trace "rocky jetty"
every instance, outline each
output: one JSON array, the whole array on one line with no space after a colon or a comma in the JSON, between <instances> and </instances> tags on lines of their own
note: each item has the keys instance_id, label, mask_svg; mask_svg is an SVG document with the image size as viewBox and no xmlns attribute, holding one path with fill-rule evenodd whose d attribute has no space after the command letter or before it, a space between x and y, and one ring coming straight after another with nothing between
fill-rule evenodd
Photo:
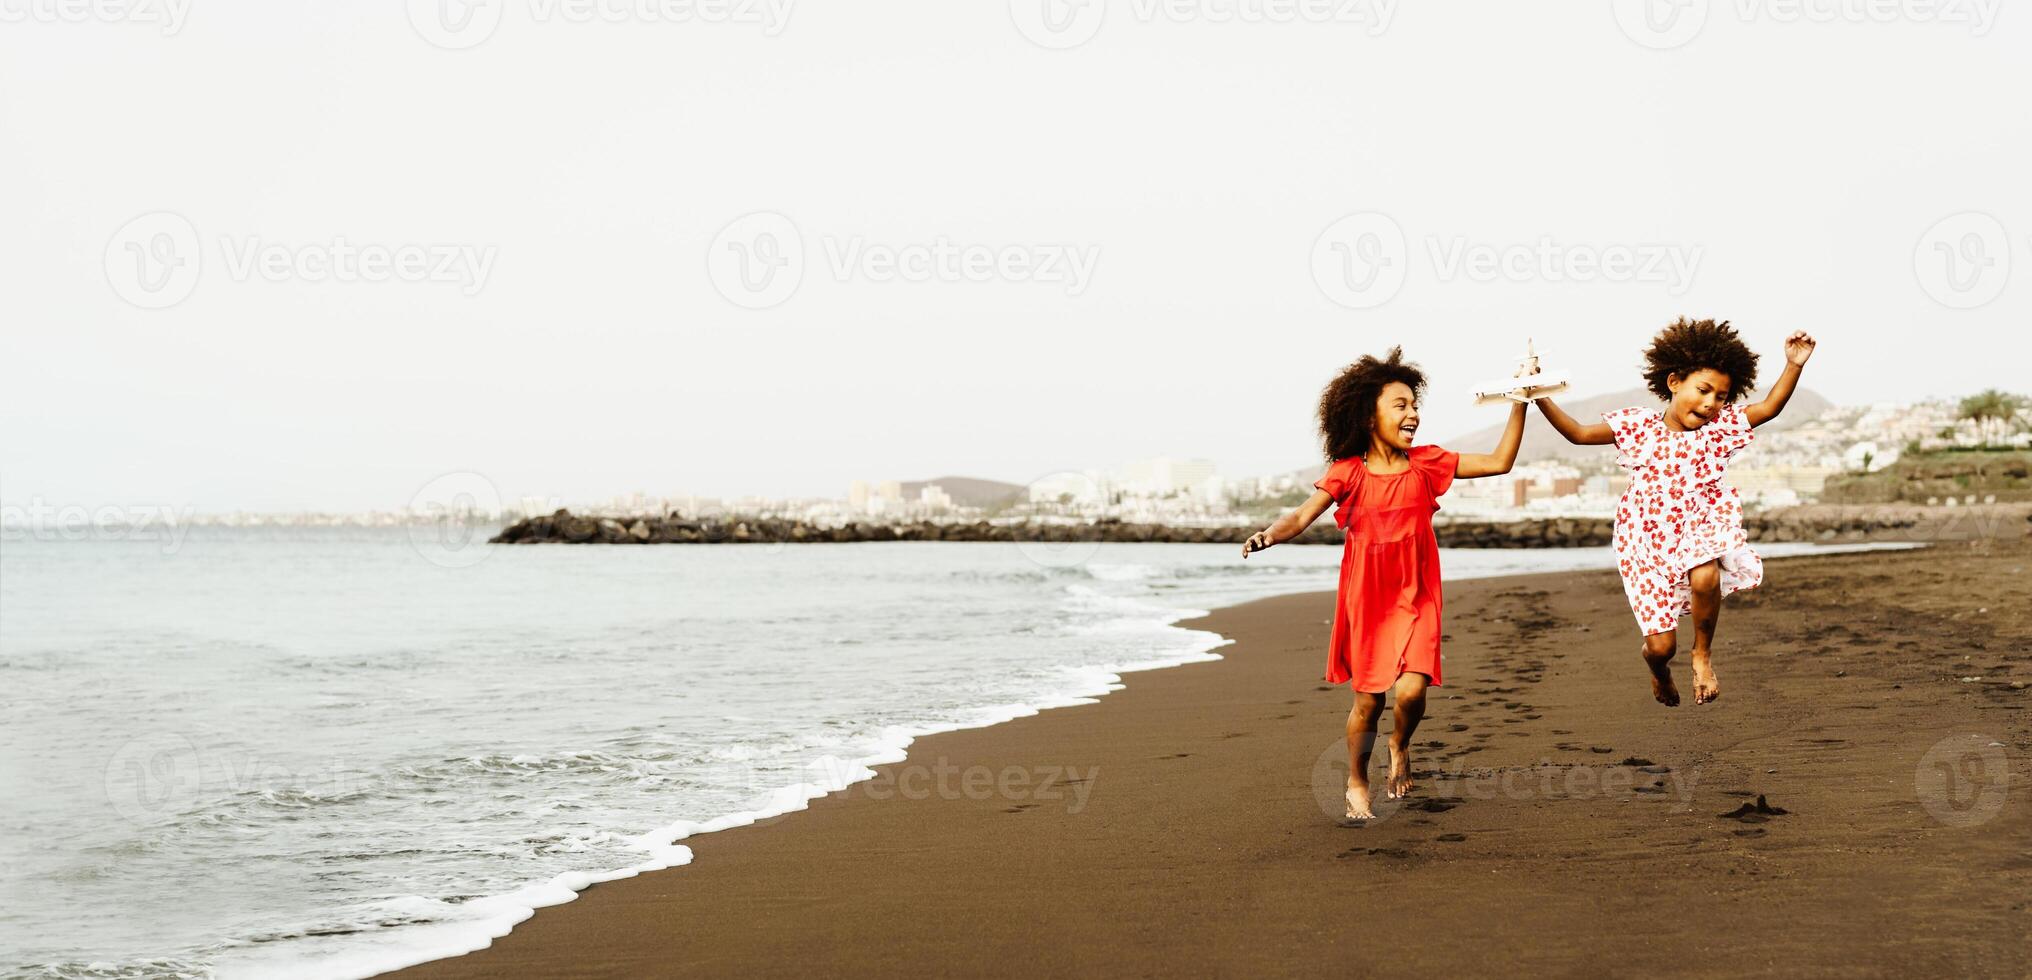
<instances>
[{"instance_id":1,"label":"rocky jetty","mask_svg":"<svg viewBox=\"0 0 2032 980\"><path fill-rule=\"evenodd\" d=\"M772 518L687 519L674 513L665 517L607 517L573 514L563 508L550 515L528 518L508 526L492 539L494 543L725 544L835 543L882 541L1062 542L1145 542L1241 544L1257 526L1183 527L1104 520L1086 524L1028 523L854 523L833 527ZM2025 535L2028 514L2020 508L1798 507L1750 516L1745 524L1753 541L1839 542L1961 540ZM1444 519L1434 526L1441 546L1459 548L1542 548L1607 546L1612 542L1613 522L1605 518L1558 518L1500 521ZM1342 532L1324 519L1302 536L1297 543L1338 544Z\"/></svg>"}]
</instances>

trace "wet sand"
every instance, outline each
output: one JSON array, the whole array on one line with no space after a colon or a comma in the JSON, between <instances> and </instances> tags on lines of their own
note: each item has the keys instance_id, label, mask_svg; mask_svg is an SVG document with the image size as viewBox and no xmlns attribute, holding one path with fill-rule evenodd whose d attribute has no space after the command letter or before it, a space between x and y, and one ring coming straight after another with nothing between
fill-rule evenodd
<instances>
[{"instance_id":1,"label":"wet sand","mask_svg":"<svg viewBox=\"0 0 2032 980\"><path fill-rule=\"evenodd\" d=\"M1363 827L1339 820L1348 691L1320 682L1333 596L1315 593L1247 603L1188 624L1233 638L1222 661L1127 675L1123 692L990 728L926 737L879 777L767 823L692 839L693 865L595 886L567 905L542 910L487 950L402 971L412 978L820 975L1409 975L1499 967L1532 975L2032 976L2032 550L2023 539L1898 552L1771 560L1764 588L1725 601L1716 650L1721 700L1669 709L1652 701L1634 626L1613 573L1591 572L1448 583L1446 686L1434 689L1416 740L1417 789ZM1683 651L1674 666L1683 693L1692 687Z\"/></svg>"}]
</instances>

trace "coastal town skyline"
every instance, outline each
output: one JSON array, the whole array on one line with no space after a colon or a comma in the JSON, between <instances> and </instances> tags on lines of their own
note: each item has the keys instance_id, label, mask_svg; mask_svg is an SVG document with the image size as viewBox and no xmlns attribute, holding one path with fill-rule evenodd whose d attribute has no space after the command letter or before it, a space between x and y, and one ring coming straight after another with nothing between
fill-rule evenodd
<instances>
[{"instance_id":1,"label":"coastal town skyline","mask_svg":"<svg viewBox=\"0 0 2032 980\"><path fill-rule=\"evenodd\" d=\"M1105 466L1061 469L1023 483L955 473L900 479L864 473L832 493L713 495L675 489L656 492L639 488L583 498L507 491L482 473L458 472L438 475L406 503L351 510L205 510L197 507L150 504L134 511L41 500L0 505L0 524L12 528L109 524L216 524L232 526L374 526L440 520L448 513L503 521L566 509L582 513L720 518L764 516L835 526L856 521L914 520L951 521L989 517L1108 518L1163 523L1231 523L1256 507L1304 494L1312 474L1304 465L1267 473L1238 473L1204 457L1143 456ZM1815 502L1825 481L1843 473L1870 472L1895 464L1909 445L1931 449L1988 444L2026 448L2032 441L2032 411L1988 431L1962 414L1961 401L1950 399L1854 406L1829 405L1815 393L1803 389L1795 400L1825 409L1788 418L1761 432L1753 453L1730 468L1729 478L1753 508ZM1562 446L1524 456L1514 474L1458 486L1445 505L1454 517L1604 516L1625 485L1611 448Z\"/></svg>"}]
</instances>

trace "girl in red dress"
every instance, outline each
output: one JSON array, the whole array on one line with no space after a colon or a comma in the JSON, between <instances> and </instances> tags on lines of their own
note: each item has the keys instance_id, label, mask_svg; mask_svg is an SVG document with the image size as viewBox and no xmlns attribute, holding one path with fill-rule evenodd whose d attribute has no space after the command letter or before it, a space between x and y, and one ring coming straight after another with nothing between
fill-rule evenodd
<instances>
[{"instance_id":1,"label":"girl in red dress","mask_svg":"<svg viewBox=\"0 0 2032 980\"><path fill-rule=\"evenodd\" d=\"M1573 444L1618 446L1618 463L1630 473L1631 483L1619 502L1613 538L1627 597L1643 637L1642 655L1651 673L1654 699L1669 707L1681 701L1670 670L1679 618L1689 616L1695 621L1691 659L1696 705L1714 701L1721 692L1711 661L1711 647L1722 596L1761 584L1763 563L1747 542L1739 494L1722 479L1729 459L1752 443L1752 429L1780 415L1816 345L1806 332L1793 332L1785 342L1786 368L1763 400L1739 409L1734 403L1755 386L1758 359L1727 322L1679 320L1656 336L1646 354L1646 380L1652 392L1667 403L1665 411L1636 407L1606 412L1601 423L1581 425L1546 398L1538 402L1551 424Z\"/></svg>"},{"instance_id":2,"label":"girl in red dress","mask_svg":"<svg viewBox=\"0 0 2032 980\"><path fill-rule=\"evenodd\" d=\"M1331 505L1345 537L1335 616L1325 677L1332 683L1351 683L1356 693L1345 731L1351 767L1346 795L1348 819L1373 818L1367 771L1386 694L1395 693L1387 794L1398 799L1412 789L1408 749L1424 711L1426 686L1441 684L1441 576L1432 516L1453 480L1509 473L1521 441L1525 412L1524 403L1515 404L1498 447L1492 454L1458 454L1431 445L1413 446L1425 376L1394 347L1383 360L1368 355L1343 370L1323 391L1318 418L1330 465L1307 502L1248 539L1243 557L1300 535Z\"/></svg>"}]
</instances>

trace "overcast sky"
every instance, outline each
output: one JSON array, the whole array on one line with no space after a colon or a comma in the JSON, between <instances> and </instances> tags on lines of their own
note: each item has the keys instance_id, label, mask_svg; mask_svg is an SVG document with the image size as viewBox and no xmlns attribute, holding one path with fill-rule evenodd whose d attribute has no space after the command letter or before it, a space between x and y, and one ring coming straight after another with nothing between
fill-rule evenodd
<instances>
[{"instance_id":1,"label":"overcast sky","mask_svg":"<svg viewBox=\"0 0 2032 980\"><path fill-rule=\"evenodd\" d=\"M1677 314L1734 319L1777 372L1781 336L1803 327L1823 342L1805 383L1838 402L1902 401L2032 385L2031 19L1970 2L1900 5L1687 0L1639 5L1242 0L1165 7L1146 0L821 3L500 0L479 4L139 0L110 23L66 0L0 0L0 502L279 510L396 508L443 473L480 473L504 494L600 499L622 491L842 495L848 482L958 474L1017 481L1153 455L1207 456L1231 477L1286 470L1317 455L1311 412L1324 380L1353 357L1401 342L1433 379L1423 433L1441 440L1500 418L1467 397L1533 335L1585 395L1631 387L1647 336Z\"/></svg>"}]
</instances>

